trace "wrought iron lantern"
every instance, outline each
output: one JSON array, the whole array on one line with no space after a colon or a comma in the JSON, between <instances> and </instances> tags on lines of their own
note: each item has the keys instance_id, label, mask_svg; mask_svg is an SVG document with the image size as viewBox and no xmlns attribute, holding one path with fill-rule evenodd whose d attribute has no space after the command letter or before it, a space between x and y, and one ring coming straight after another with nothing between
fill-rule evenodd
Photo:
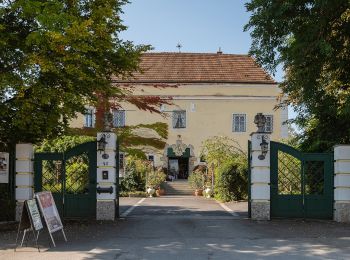
<instances>
[{"instance_id":1,"label":"wrought iron lantern","mask_svg":"<svg viewBox=\"0 0 350 260\"><path fill-rule=\"evenodd\" d=\"M103 134L99 140L97 142L97 150L101 152L104 152L106 148L107 143L105 135Z\"/></svg>"},{"instance_id":2,"label":"wrought iron lantern","mask_svg":"<svg viewBox=\"0 0 350 260\"><path fill-rule=\"evenodd\" d=\"M266 142L266 140L264 136L262 136L262 142L260 144L261 150L261 154L257 157L261 160L264 160L268 151L268 142Z\"/></svg>"},{"instance_id":3,"label":"wrought iron lantern","mask_svg":"<svg viewBox=\"0 0 350 260\"><path fill-rule=\"evenodd\" d=\"M265 128L266 118L262 113L258 113L254 118L254 122L257 126L258 127L258 131L256 131L260 133L265 132Z\"/></svg>"}]
</instances>

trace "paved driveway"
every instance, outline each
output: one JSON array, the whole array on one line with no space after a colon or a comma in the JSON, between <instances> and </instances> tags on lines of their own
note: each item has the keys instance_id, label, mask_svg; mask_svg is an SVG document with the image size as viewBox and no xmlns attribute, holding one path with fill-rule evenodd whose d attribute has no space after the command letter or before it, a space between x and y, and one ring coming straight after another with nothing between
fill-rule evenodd
<instances>
[{"instance_id":1,"label":"paved driveway","mask_svg":"<svg viewBox=\"0 0 350 260\"><path fill-rule=\"evenodd\" d=\"M216 201L193 197L163 197L159 198L147 198L142 200L138 198L126 198L121 200L121 207L124 218L115 223L100 224L95 222L87 223L70 223L66 225L69 242L65 244L57 233L57 248L44 248L42 253L38 253L32 248L21 248L16 254L10 248L12 242L13 232L2 234L4 238L0 243L0 259L122 259L159 259L163 260L180 259L286 259L350 259L350 225L326 221L277 220L265 222L257 222L246 219L246 203L240 203L218 204ZM48 245L45 234L40 239L40 244L44 247Z\"/></svg>"}]
</instances>

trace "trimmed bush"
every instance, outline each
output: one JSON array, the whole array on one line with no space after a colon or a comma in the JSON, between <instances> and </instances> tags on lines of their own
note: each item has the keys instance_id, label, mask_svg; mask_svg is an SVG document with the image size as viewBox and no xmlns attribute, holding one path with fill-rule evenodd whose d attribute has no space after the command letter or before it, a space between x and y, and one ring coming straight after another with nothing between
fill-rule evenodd
<instances>
[{"instance_id":1,"label":"trimmed bush","mask_svg":"<svg viewBox=\"0 0 350 260\"><path fill-rule=\"evenodd\" d=\"M129 192L130 191L138 191L145 190L146 186L146 177L148 173L152 172L152 166L150 162L149 161L140 159L134 156L128 156L126 161L124 178L121 182L121 190Z\"/></svg>"},{"instance_id":2,"label":"trimmed bush","mask_svg":"<svg viewBox=\"0 0 350 260\"><path fill-rule=\"evenodd\" d=\"M247 175L247 169L246 165L242 164L239 159L235 159L237 160L228 161L224 163L219 167L217 169L215 173L215 180L214 184L215 198L221 201L226 202L234 200L242 200L247 198L247 188L248 184Z\"/></svg>"},{"instance_id":3,"label":"trimmed bush","mask_svg":"<svg viewBox=\"0 0 350 260\"><path fill-rule=\"evenodd\" d=\"M196 190L198 190L203 189L205 182L205 175L200 171L194 171L189 175L188 180L190 187Z\"/></svg>"}]
</instances>

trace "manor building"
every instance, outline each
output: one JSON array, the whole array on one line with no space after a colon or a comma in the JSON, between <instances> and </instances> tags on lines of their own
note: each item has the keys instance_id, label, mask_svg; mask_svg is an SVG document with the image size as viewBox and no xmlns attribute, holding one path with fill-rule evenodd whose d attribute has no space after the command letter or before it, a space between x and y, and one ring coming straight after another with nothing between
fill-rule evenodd
<instances>
[{"instance_id":1,"label":"manor building","mask_svg":"<svg viewBox=\"0 0 350 260\"><path fill-rule=\"evenodd\" d=\"M144 147L149 159L153 161L155 166L161 166L166 167L180 178L186 178L194 166L201 163L200 152L202 142L212 136L224 135L236 140L243 151L247 149L247 143L252 132L256 130L253 117L260 112L266 115L267 120L265 130L272 133L272 140L279 140L288 137L287 125L283 124L288 118L288 108L274 109L278 103L277 99L281 92L277 84L250 56L218 53L183 53L151 52L143 55L141 63L142 73L137 73L129 80L114 78L114 84L131 84L136 87L133 95L148 96L172 97L172 105L162 105L160 109L166 116L139 110L131 104L123 103L121 109L114 111L113 127L123 127L127 125L148 124L156 122L164 122L168 124L169 135L164 150L158 150L148 147ZM85 115L81 115L71 124L75 127L94 127L94 114L92 110ZM152 137L153 132L144 130L142 135ZM158 88L153 87L160 84L170 87Z\"/></svg>"}]
</instances>

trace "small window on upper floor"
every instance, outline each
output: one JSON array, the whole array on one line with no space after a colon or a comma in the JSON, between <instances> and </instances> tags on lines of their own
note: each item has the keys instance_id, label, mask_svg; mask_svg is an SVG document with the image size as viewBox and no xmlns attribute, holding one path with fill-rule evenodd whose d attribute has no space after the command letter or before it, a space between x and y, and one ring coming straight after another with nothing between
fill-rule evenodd
<instances>
[{"instance_id":1,"label":"small window on upper floor","mask_svg":"<svg viewBox=\"0 0 350 260\"><path fill-rule=\"evenodd\" d=\"M172 120L173 128L186 128L186 111L173 111L173 115Z\"/></svg>"},{"instance_id":2,"label":"small window on upper floor","mask_svg":"<svg viewBox=\"0 0 350 260\"><path fill-rule=\"evenodd\" d=\"M125 110L114 110L113 115L113 126L117 128L125 127Z\"/></svg>"},{"instance_id":3,"label":"small window on upper floor","mask_svg":"<svg viewBox=\"0 0 350 260\"><path fill-rule=\"evenodd\" d=\"M269 132L272 133L273 131L273 116L271 115L265 115L266 120L265 127L265 132Z\"/></svg>"},{"instance_id":4,"label":"small window on upper floor","mask_svg":"<svg viewBox=\"0 0 350 260\"><path fill-rule=\"evenodd\" d=\"M246 114L233 114L233 132L246 132Z\"/></svg>"},{"instance_id":5,"label":"small window on upper floor","mask_svg":"<svg viewBox=\"0 0 350 260\"><path fill-rule=\"evenodd\" d=\"M95 122L95 118L94 109L86 109L86 111L84 115L84 127L88 127L90 128L94 127Z\"/></svg>"}]
</instances>

